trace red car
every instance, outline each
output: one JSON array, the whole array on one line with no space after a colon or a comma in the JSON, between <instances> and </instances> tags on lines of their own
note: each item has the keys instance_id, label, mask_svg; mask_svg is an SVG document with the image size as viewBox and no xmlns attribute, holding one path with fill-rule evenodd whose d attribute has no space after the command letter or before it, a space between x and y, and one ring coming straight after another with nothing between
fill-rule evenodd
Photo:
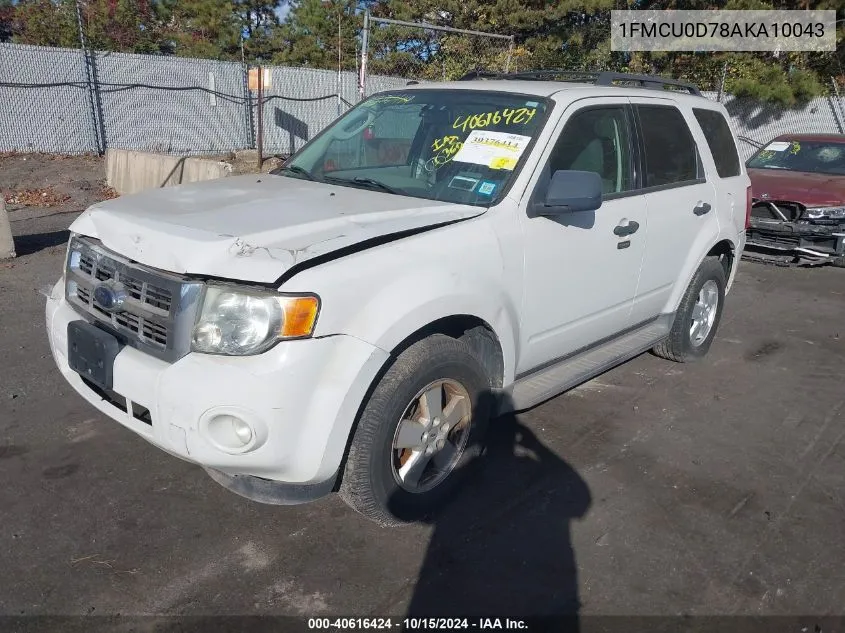
<instances>
[{"instance_id":1,"label":"red car","mask_svg":"<svg viewBox=\"0 0 845 633\"><path fill-rule=\"evenodd\" d=\"M747 250L758 251L766 259L785 261L826 261L845 268L845 135L825 134L786 134L774 139L755 153L746 164L752 187L753 206L747 236Z\"/></svg>"}]
</instances>

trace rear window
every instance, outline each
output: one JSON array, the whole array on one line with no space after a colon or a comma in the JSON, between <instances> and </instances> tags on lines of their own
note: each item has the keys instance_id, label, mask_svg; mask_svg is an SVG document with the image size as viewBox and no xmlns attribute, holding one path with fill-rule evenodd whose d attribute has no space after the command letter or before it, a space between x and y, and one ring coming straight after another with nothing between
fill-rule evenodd
<instances>
[{"instance_id":1,"label":"rear window","mask_svg":"<svg viewBox=\"0 0 845 633\"><path fill-rule=\"evenodd\" d=\"M704 134L714 160L719 177L726 178L740 175L740 162L730 128L723 115L718 111L703 109L693 109L694 114Z\"/></svg>"},{"instance_id":2,"label":"rear window","mask_svg":"<svg viewBox=\"0 0 845 633\"><path fill-rule=\"evenodd\" d=\"M697 181L698 173L697 148L685 120L679 110L671 106L662 106L640 105L637 109L641 126L645 156L645 187L684 184Z\"/></svg>"}]
</instances>

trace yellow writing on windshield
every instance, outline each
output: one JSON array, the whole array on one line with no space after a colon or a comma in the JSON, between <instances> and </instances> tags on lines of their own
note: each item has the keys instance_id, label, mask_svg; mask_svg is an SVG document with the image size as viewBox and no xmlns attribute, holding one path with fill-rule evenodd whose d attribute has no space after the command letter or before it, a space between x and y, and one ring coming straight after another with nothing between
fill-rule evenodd
<instances>
[{"instance_id":1,"label":"yellow writing on windshield","mask_svg":"<svg viewBox=\"0 0 845 633\"><path fill-rule=\"evenodd\" d=\"M497 125L503 122L507 125L526 125L533 119L536 114L536 108L530 108L523 107L514 109L507 108L500 110L470 115L461 115L456 118L452 126L455 129L459 129L465 131Z\"/></svg>"},{"instance_id":2,"label":"yellow writing on windshield","mask_svg":"<svg viewBox=\"0 0 845 633\"><path fill-rule=\"evenodd\" d=\"M461 148L463 144L457 135L446 135L433 141L431 147L433 154L431 158L427 162L427 166L435 167L440 167L451 161L454 156Z\"/></svg>"},{"instance_id":3,"label":"yellow writing on windshield","mask_svg":"<svg viewBox=\"0 0 845 633\"><path fill-rule=\"evenodd\" d=\"M404 104L410 102L414 97L413 95L409 96L391 95L384 95L370 98L367 103L375 105L382 104Z\"/></svg>"}]
</instances>

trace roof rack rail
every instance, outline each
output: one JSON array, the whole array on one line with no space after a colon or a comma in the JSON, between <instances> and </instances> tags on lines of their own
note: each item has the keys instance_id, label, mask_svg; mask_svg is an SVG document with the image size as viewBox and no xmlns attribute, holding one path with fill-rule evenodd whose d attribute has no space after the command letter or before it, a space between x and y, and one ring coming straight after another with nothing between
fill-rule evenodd
<instances>
[{"instance_id":1,"label":"roof rack rail","mask_svg":"<svg viewBox=\"0 0 845 633\"><path fill-rule=\"evenodd\" d=\"M699 89L693 84L673 79L652 75L641 75L612 72L601 72L595 84L598 85L611 86L616 82L633 83L639 84L643 87L661 90L668 87L682 89L696 96L701 96Z\"/></svg>"},{"instance_id":2,"label":"roof rack rail","mask_svg":"<svg viewBox=\"0 0 845 633\"><path fill-rule=\"evenodd\" d=\"M478 79L500 79L523 80L550 80L569 81L589 80L594 81L600 73L588 71L571 71L556 69L551 69L547 70L539 70L508 73L504 73L493 71L473 70L458 79L461 81L466 81Z\"/></svg>"},{"instance_id":3,"label":"roof rack rail","mask_svg":"<svg viewBox=\"0 0 845 633\"><path fill-rule=\"evenodd\" d=\"M468 73L461 77L458 81L469 81L479 79L532 80L563 81L589 83L600 86L613 86L618 83L629 84L634 84L644 88L662 90L667 88L683 90L697 96L702 96L699 90L694 84L653 75L642 75L605 71L574 71L552 69L509 73L492 72L477 70Z\"/></svg>"}]
</instances>

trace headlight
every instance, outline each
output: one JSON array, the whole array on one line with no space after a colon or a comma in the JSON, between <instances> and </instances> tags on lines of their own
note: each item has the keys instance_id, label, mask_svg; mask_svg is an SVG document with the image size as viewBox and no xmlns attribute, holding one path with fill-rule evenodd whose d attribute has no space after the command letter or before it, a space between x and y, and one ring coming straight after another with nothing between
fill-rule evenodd
<instances>
[{"instance_id":1,"label":"headlight","mask_svg":"<svg viewBox=\"0 0 845 633\"><path fill-rule=\"evenodd\" d=\"M827 207L807 208L806 211L808 219L819 219L823 218L840 219L845 218L845 206L841 206L837 207Z\"/></svg>"},{"instance_id":2,"label":"headlight","mask_svg":"<svg viewBox=\"0 0 845 633\"><path fill-rule=\"evenodd\" d=\"M239 288L220 286L207 286L200 315L193 330L191 344L192 351L212 354L233 355L252 355L264 352L280 340L306 337L312 334L319 309L319 300L315 295L294 296L244 290Z\"/></svg>"}]
</instances>

